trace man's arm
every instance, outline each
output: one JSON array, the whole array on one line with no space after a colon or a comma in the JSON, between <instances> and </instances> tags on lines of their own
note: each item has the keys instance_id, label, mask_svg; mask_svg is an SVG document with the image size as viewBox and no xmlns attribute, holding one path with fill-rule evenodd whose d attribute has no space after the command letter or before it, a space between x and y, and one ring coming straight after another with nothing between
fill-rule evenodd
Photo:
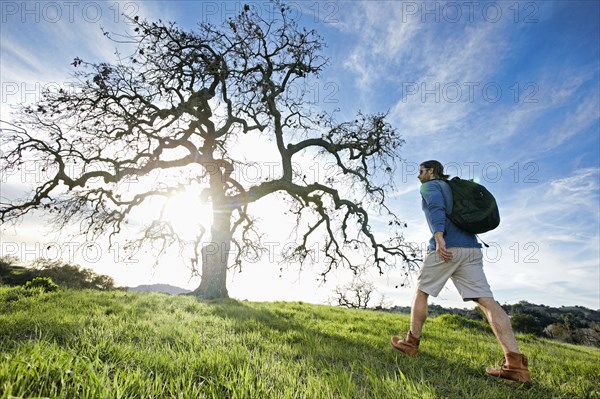
<instances>
[{"instance_id":1,"label":"man's arm","mask_svg":"<svg viewBox=\"0 0 600 399\"><path fill-rule=\"evenodd\" d=\"M446 203L438 183L429 182L422 184L420 191L428 210L436 244L436 251L443 260L448 261L452 259L452 253L447 250L444 236L446 220Z\"/></svg>"},{"instance_id":2,"label":"man's arm","mask_svg":"<svg viewBox=\"0 0 600 399\"><path fill-rule=\"evenodd\" d=\"M434 237L436 244L436 251L441 258L445 261L447 261L451 260L453 256L452 252L447 249L446 246L445 240L443 237L443 232L438 231L434 233Z\"/></svg>"}]
</instances>

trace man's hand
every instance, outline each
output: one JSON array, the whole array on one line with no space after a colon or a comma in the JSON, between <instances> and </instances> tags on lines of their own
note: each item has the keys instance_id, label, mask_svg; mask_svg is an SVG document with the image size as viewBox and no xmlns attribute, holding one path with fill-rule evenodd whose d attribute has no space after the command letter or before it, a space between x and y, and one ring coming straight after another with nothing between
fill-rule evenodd
<instances>
[{"instance_id":1,"label":"man's hand","mask_svg":"<svg viewBox=\"0 0 600 399\"><path fill-rule=\"evenodd\" d=\"M447 261L451 260L453 256L452 252L447 249L445 241L443 237L443 232L436 232L434 233L434 237L436 244L436 251L439 256L445 261Z\"/></svg>"}]
</instances>

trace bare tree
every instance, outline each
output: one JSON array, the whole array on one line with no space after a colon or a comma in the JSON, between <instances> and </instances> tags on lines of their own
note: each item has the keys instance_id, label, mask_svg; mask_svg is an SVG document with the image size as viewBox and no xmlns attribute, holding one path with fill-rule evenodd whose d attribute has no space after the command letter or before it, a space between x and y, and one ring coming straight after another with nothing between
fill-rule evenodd
<instances>
[{"instance_id":1,"label":"bare tree","mask_svg":"<svg viewBox=\"0 0 600 399\"><path fill-rule=\"evenodd\" d=\"M185 31L174 23L152 22L136 17L131 21L133 31L125 37L107 33L108 39L136 48L130 56L119 55L114 63L90 63L75 57L72 88L45 92L37 104L21 106L12 129L2 130L3 153L0 158L2 170L11 173L31 162L39 162L49 176L24 199L1 199L0 222L17 222L33 210L42 210L51 216L59 228L79 222L81 233L93 240L105 234L112 240L133 220L146 220L137 238L128 243L130 249L152 243L162 253L172 245L192 246L192 266L200 268L201 282L195 293L202 298L227 298L226 277L228 268L240 266L245 255L260 255L265 249L249 209L252 203L279 192L288 202L296 222L296 244L283 254L286 261L304 263L311 253L311 240L319 240L324 258L322 279L335 267L348 267L358 274L364 266L374 266L382 273L389 267L412 267L415 261L414 250L401 238L402 223L386 204L386 193L393 189L393 174L400 160L398 152L403 142L396 130L386 121L386 114L359 115L351 121L338 122L332 113L317 112L307 104L300 86L311 76L318 76L328 61L320 54L322 39L313 31L302 28L289 18L289 9L282 4L275 19L266 20L246 6L239 16L227 20L221 27L201 23L195 31ZM164 201L193 184L203 187L197 201L212 205L213 221L209 231L199 227L193 240L185 240L163 214L138 216L144 204ZM253 135L275 143L280 167L275 176L263 176L260 182L245 182L235 172L250 162L234 156L238 136ZM299 159L332 163L328 174L312 181L291 166ZM389 238L380 239L373 233L372 215L386 219ZM258 163L265 154L249 153ZM168 170L169 178L156 178ZM125 185L133 180L144 184Z\"/></svg>"},{"instance_id":2,"label":"bare tree","mask_svg":"<svg viewBox=\"0 0 600 399\"><path fill-rule=\"evenodd\" d=\"M349 308L353 308L366 309L375 291L374 283L361 281L356 279L348 284L343 286L339 286L335 288L333 295L330 299L330 303Z\"/></svg>"}]
</instances>

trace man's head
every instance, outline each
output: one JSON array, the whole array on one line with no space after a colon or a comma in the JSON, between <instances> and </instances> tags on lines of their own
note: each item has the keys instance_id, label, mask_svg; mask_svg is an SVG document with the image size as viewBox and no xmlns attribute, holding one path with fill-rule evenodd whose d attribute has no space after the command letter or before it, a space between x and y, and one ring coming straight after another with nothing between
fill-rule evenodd
<instances>
[{"instance_id":1,"label":"man's head","mask_svg":"<svg viewBox=\"0 0 600 399\"><path fill-rule=\"evenodd\" d=\"M424 162L420 164L418 179L423 183L435 179L446 179L450 176L444 174L443 165L438 161L434 160L430 160Z\"/></svg>"}]
</instances>

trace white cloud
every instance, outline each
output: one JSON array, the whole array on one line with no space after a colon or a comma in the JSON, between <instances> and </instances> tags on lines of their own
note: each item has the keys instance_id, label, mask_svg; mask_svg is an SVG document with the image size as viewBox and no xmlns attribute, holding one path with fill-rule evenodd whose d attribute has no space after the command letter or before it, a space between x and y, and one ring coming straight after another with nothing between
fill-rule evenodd
<instances>
[{"instance_id":1,"label":"white cloud","mask_svg":"<svg viewBox=\"0 0 600 399\"><path fill-rule=\"evenodd\" d=\"M7 74L5 68L10 68L11 64L14 68L19 70L21 75L24 73L32 75L42 73L44 69L44 63L35 52L28 51L27 47L22 45L16 37L11 37L3 34L3 38L1 42L1 48L3 59L3 75L9 79L14 79L13 74Z\"/></svg>"},{"instance_id":2,"label":"white cloud","mask_svg":"<svg viewBox=\"0 0 600 399\"><path fill-rule=\"evenodd\" d=\"M153 2L117 2L105 1L86 3L70 2L62 3L37 3L29 8L23 3L16 4L18 14L3 16L2 36L0 40L0 76L2 87L2 108L0 119L11 120L10 109L14 104L35 102L41 98L41 92L48 88L67 87L74 71L70 64L76 56L90 62L106 62L113 63L117 61L115 52L118 47L124 57L130 54L130 46L122 43L116 43L103 35L102 28L111 33L120 34L125 33L131 28L123 14L130 16L138 15L154 20L171 16L168 10L159 11ZM27 15L19 13L28 10Z\"/></svg>"},{"instance_id":3,"label":"white cloud","mask_svg":"<svg viewBox=\"0 0 600 399\"><path fill-rule=\"evenodd\" d=\"M576 108L567 115L560 125L551 130L548 135L548 139L545 143L544 149L549 150L553 149L563 144L571 139L575 136L599 121L600 117L599 109L600 105L598 93L591 97L587 97L577 104Z\"/></svg>"},{"instance_id":4,"label":"white cloud","mask_svg":"<svg viewBox=\"0 0 600 399\"><path fill-rule=\"evenodd\" d=\"M352 26L361 26L360 31L354 31L357 41L355 46L348 56L347 67L358 75L358 86L365 90L382 80L395 82L398 87L403 82L425 81L431 84L435 82L481 82L493 74L506 46L507 39L504 33L506 24L500 23L484 23L452 24L440 22L429 22L416 18L407 18L404 4L394 3L384 7L374 2L361 2L350 19Z\"/></svg>"},{"instance_id":5,"label":"white cloud","mask_svg":"<svg viewBox=\"0 0 600 399\"><path fill-rule=\"evenodd\" d=\"M505 94L512 100L509 104L495 106L484 113L485 117L481 121L481 128L489 133L487 144L493 146L510 142L517 138L528 145L517 146L513 155L525 151L528 158L555 149L598 121L599 96L591 88L594 84L594 76L591 70L583 70L574 66L551 71L541 71L528 82L518 82L509 90L505 90ZM522 154L515 158L522 158ZM547 119L553 122L548 124Z\"/></svg>"},{"instance_id":6,"label":"white cloud","mask_svg":"<svg viewBox=\"0 0 600 399\"><path fill-rule=\"evenodd\" d=\"M498 288L512 295L521 295L523 299L547 296L549 287L560 287L560 296L548 296L544 303L550 304L570 303L593 307L599 307L597 294L600 290L600 271L598 260L600 253L598 227L600 220L599 184L600 168L587 168L574 171L566 176L549 182L526 186L514 192L512 198L508 198L501 210L503 220L499 229L488 234L502 252L497 262L487 268L488 275ZM597 296L589 297L595 291Z\"/></svg>"},{"instance_id":7,"label":"white cloud","mask_svg":"<svg viewBox=\"0 0 600 399\"><path fill-rule=\"evenodd\" d=\"M598 179L600 172L598 168L586 168L575 171L572 175L550 182L550 188L551 194L569 201L569 202L576 201L586 204L599 206L598 203L593 199L598 197L599 184Z\"/></svg>"}]
</instances>

